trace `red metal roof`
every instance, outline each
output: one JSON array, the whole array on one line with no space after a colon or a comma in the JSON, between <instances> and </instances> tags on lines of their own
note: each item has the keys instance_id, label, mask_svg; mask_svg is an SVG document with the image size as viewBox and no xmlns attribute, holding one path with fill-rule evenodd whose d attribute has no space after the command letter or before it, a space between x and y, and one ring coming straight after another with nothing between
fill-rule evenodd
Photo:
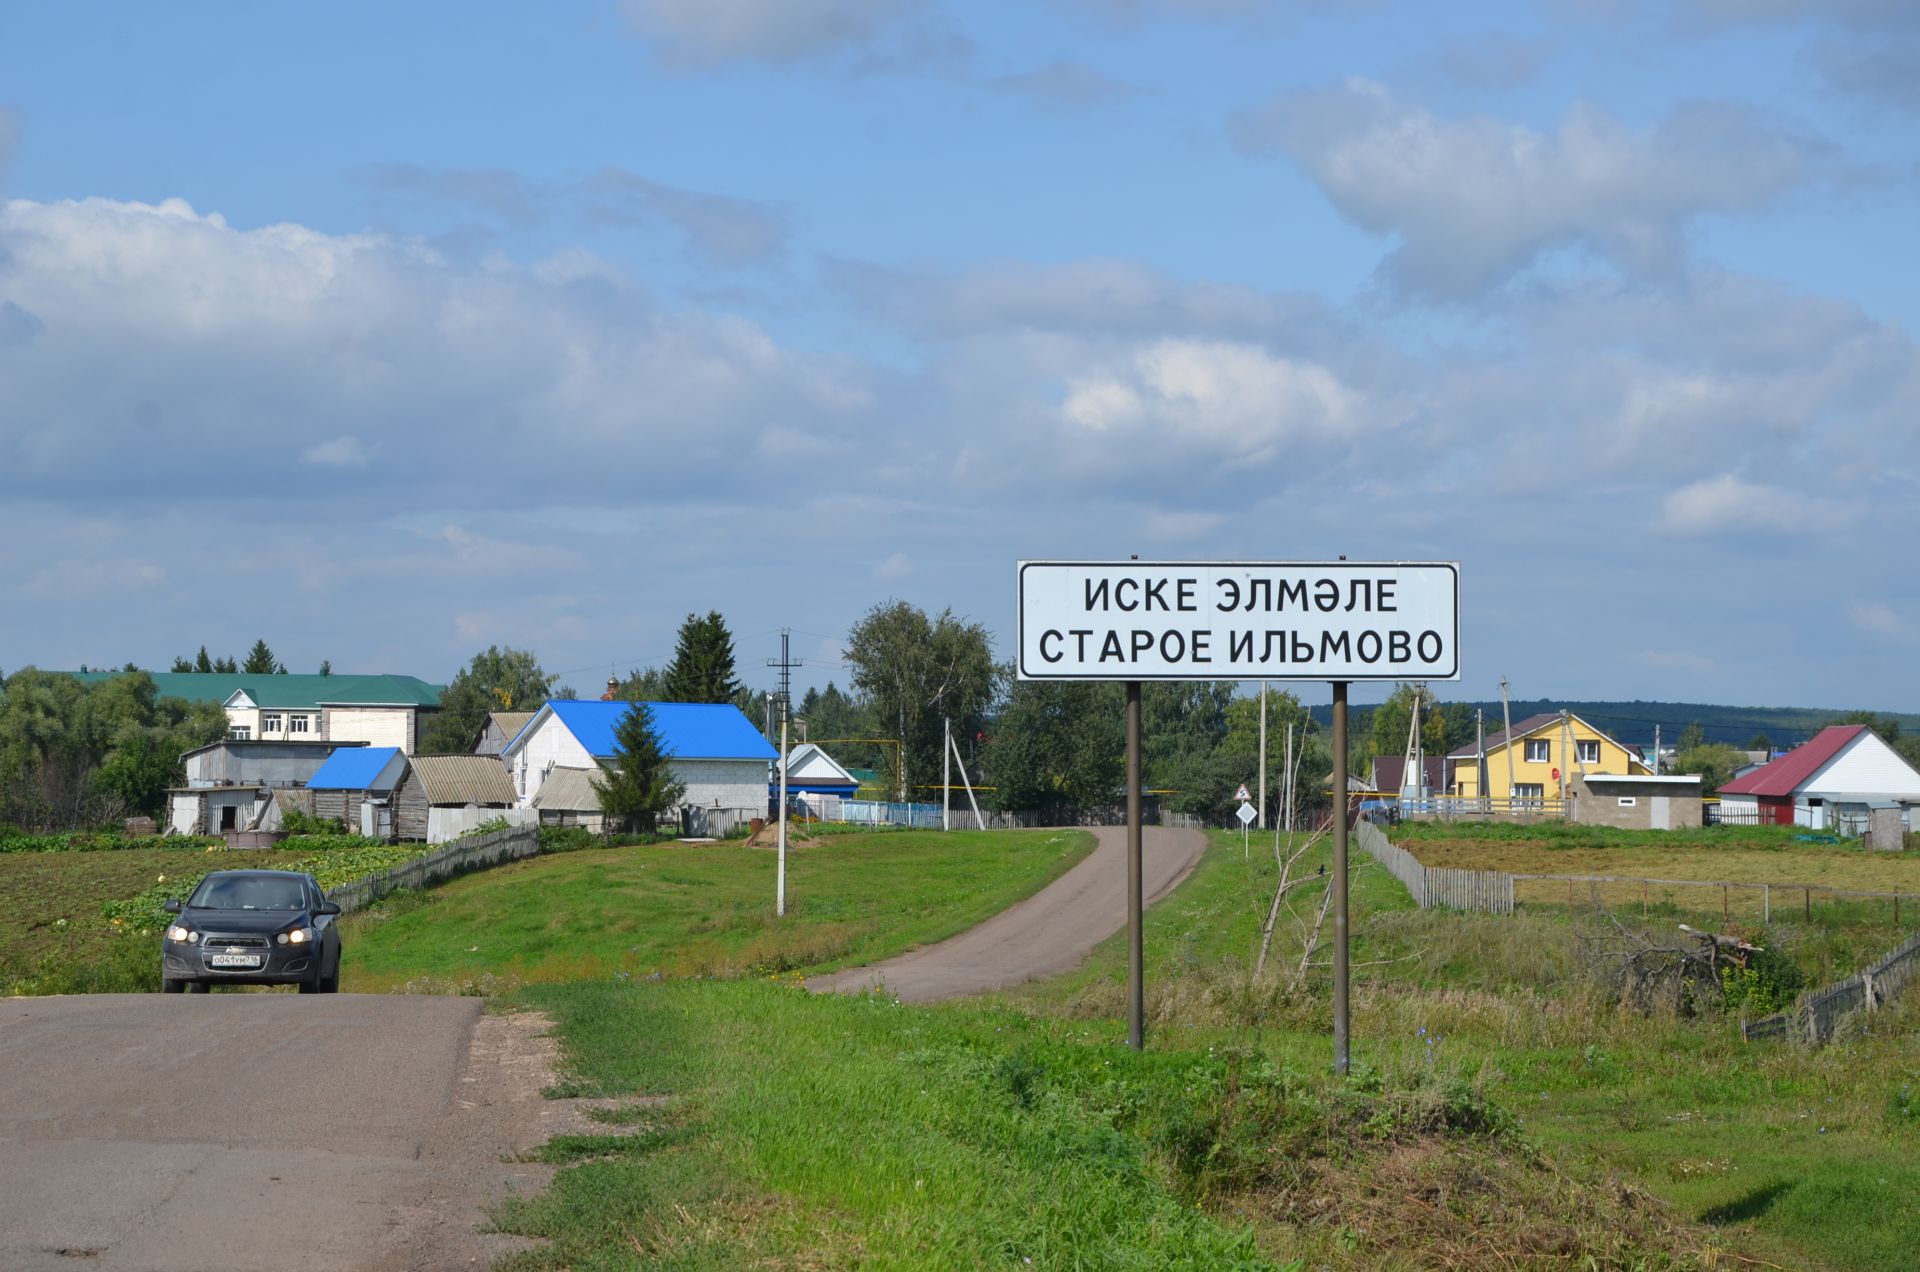
<instances>
[{"instance_id":1,"label":"red metal roof","mask_svg":"<svg viewBox=\"0 0 1920 1272\"><path fill-rule=\"evenodd\" d=\"M1731 794L1778 797L1792 795L1796 789L1866 729L1865 725L1828 726L1806 743L1765 765L1719 788L1719 795Z\"/></svg>"}]
</instances>

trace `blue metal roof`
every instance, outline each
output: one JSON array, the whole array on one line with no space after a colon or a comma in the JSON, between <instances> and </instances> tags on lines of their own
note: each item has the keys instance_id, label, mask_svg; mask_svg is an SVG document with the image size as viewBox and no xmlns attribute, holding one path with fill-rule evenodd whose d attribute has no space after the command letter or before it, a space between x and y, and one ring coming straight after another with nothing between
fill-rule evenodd
<instances>
[{"instance_id":1,"label":"blue metal roof","mask_svg":"<svg viewBox=\"0 0 1920 1272\"><path fill-rule=\"evenodd\" d=\"M372 788L382 772L398 752L398 748L348 747L334 751L307 782L306 787L311 790L364 790Z\"/></svg>"},{"instance_id":2,"label":"blue metal roof","mask_svg":"<svg viewBox=\"0 0 1920 1272\"><path fill-rule=\"evenodd\" d=\"M730 704L655 703L647 703L664 750L677 759L744 759L774 761L778 754L743 713ZM546 705L596 759L611 757L617 748L613 731L635 704L628 701L553 700Z\"/></svg>"}]
</instances>

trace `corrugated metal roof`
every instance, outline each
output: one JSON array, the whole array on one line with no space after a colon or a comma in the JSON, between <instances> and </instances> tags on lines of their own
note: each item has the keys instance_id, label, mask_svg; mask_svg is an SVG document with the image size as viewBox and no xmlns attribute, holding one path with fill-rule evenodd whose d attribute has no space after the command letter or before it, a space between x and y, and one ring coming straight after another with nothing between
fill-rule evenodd
<instances>
[{"instance_id":1,"label":"corrugated metal roof","mask_svg":"<svg viewBox=\"0 0 1920 1272\"><path fill-rule=\"evenodd\" d=\"M1557 724L1560 719L1559 713L1540 713L1517 722L1512 727L1511 736L1517 739L1535 731L1547 724ZM1486 735L1485 746L1489 754L1504 745L1509 735L1507 730L1503 729ZM1447 759L1477 758L1478 742L1470 743L1449 753Z\"/></svg>"},{"instance_id":2,"label":"corrugated metal roof","mask_svg":"<svg viewBox=\"0 0 1920 1272\"><path fill-rule=\"evenodd\" d=\"M1719 788L1720 795L1733 794L1778 797L1792 795L1796 789L1866 729L1865 725L1828 726L1801 746Z\"/></svg>"},{"instance_id":3,"label":"corrugated metal roof","mask_svg":"<svg viewBox=\"0 0 1920 1272\"><path fill-rule=\"evenodd\" d=\"M533 801L534 808L598 812L601 808L598 793L590 782L595 770L566 767L555 767L546 776Z\"/></svg>"},{"instance_id":4,"label":"corrugated metal roof","mask_svg":"<svg viewBox=\"0 0 1920 1272\"><path fill-rule=\"evenodd\" d=\"M315 674L181 673L150 673L159 695L194 702L225 703L237 691L243 690L256 705L267 708L316 709L323 705L398 705L434 707L439 704L444 688L407 675L319 675ZM87 683L96 683L124 673L118 672L68 673Z\"/></svg>"},{"instance_id":5,"label":"corrugated metal roof","mask_svg":"<svg viewBox=\"0 0 1920 1272\"><path fill-rule=\"evenodd\" d=\"M533 718L536 712L500 712L490 712L490 721L500 733L505 741L511 741Z\"/></svg>"},{"instance_id":6,"label":"corrugated metal roof","mask_svg":"<svg viewBox=\"0 0 1920 1272\"><path fill-rule=\"evenodd\" d=\"M390 747L344 748L333 753L306 783L308 790L356 790L379 789L374 786L387 766L399 752L398 748Z\"/></svg>"},{"instance_id":7,"label":"corrugated metal roof","mask_svg":"<svg viewBox=\"0 0 1920 1272\"><path fill-rule=\"evenodd\" d=\"M664 750L676 759L745 759L774 761L778 754L743 713L730 704L647 703ZM543 707L563 723L589 753L597 758L611 757L616 749L614 730L636 703L625 701L554 700Z\"/></svg>"},{"instance_id":8,"label":"corrugated metal roof","mask_svg":"<svg viewBox=\"0 0 1920 1272\"><path fill-rule=\"evenodd\" d=\"M1404 778L1406 758L1404 754L1395 756L1376 756L1373 761L1373 778L1375 791L1399 791L1405 787ZM1445 757L1427 755L1422 758L1422 767L1426 777L1425 785L1432 790L1439 790L1445 787Z\"/></svg>"},{"instance_id":9,"label":"corrugated metal roof","mask_svg":"<svg viewBox=\"0 0 1920 1272\"><path fill-rule=\"evenodd\" d=\"M496 756L467 754L415 755L409 760L414 771L420 778L431 805L461 807L470 804L506 807L516 803L516 794L506 767Z\"/></svg>"}]
</instances>

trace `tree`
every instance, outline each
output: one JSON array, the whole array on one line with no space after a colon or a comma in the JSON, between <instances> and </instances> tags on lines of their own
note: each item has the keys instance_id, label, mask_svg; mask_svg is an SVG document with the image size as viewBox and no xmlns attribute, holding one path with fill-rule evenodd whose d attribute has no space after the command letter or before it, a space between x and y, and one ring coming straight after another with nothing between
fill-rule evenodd
<instances>
[{"instance_id":1,"label":"tree","mask_svg":"<svg viewBox=\"0 0 1920 1272\"><path fill-rule=\"evenodd\" d=\"M274 675L278 661L263 639L257 639L240 668L242 672L249 675Z\"/></svg>"},{"instance_id":2,"label":"tree","mask_svg":"<svg viewBox=\"0 0 1920 1272\"><path fill-rule=\"evenodd\" d=\"M470 751L492 711L534 711L548 700L553 677L544 672L531 652L493 646L474 656L469 665L457 674L442 695L440 707L429 720L421 740L422 753L456 753Z\"/></svg>"},{"instance_id":3,"label":"tree","mask_svg":"<svg viewBox=\"0 0 1920 1272\"><path fill-rule=\"evenodd\" d=\"M1700 748L1706 744L1705 730L1697 720L1685 725L1676 744L1676 751L1682 753Z\"/></svg>"},{"instance_id":4,"label":"tree","mask_svg":"<svg viewBox=\"0 0 1920 1272\"><path fill-rule=\"evenodd\" d=\"M1771 752L1772 748L1771 740L1768 734L1764 732L1758 732L1747 743L1745 749L1751 751Z\"/></svg>"},{"instance_id":5,"label":"tree","mask_svg":"<svg viewBox=\"0 0 1920 1272\"><path fill-rule=\"evenodd\" d=\"M171 673L192 673L195 669L193 661L184 657L176 656L170 669Z\"/></svg>"},{"instance_id":6,"label":"tree","mask_svg":"<svg viewBox=\"0 0 1920 1272\"><path fill-rule=\"evenodd\" d=\"M191 670L201 673L211 673L215 671L215 665L209 656L206 646L202 645L199 650Z\"/></svg>"},{"instance_id":7,"label":"tree","mask_svg":"<svg viewBox=\"0 0 1920 1272\"><path fill-rule=\"evenodd\" d=\"M1304 809L1320 802L1320 793L1331 770L1331 752L1311 713L1290 690L1270 690L1267 711L1267 781L1268 825L1276 825L1280 819L1285 782L1289 726L1293 731L1293 754L1297 771L1296 808ZM1259 700L1257 693L1235 699L1227 709L1228 730L1220 749L1237 775L1234 782L1246 781L1250 791L1257 793L1259 765ZM1208 811L1212 815L1221 816L1233 812L1230 799Z\"/></svg>"},{"instance_id":8,"label":"tree","mask_svg":"<svg viewBox=\"0 0 1920 1272\"><path fill-rule=\"evenodd\" d=\"M728 703L740 686L735 674L735 657L732 637L722 616L716 611L710 611L704 618L689 613L679 630L675 654L665 673L670 701L696 703Z\"/></svg>"},{"instance_id":9,"label":"tree","mask_svg":"<svg viewBox=\"0 0 1920 1272\"><path fill-rule=\"evenodd\" d=\"M1422 746L1427 754L1444 756L1448 749L1448 722L1434 694L1424 686L1401 681L1386 700L1369 715L1369 756L1404 756L1407 750L1413 709L1416 699L1420 704Z\"/></svg>"},{"instance_id":10,"label":"tree","mask_svg":"<svg viewBox=\"0 0 1920 1272\"><path fill-rule=\"evenodd\" d=\"M1041 681L1011 681L1007 699L991 729L985 750L986 802L1001 810L1036 810L1056 819L1070 822L1088 810L1112 805L1123 797L1125 777L1125 700L1118 684Z\"/></svg>"},{"instance_id":11,"label":"tree","mask_svg":"<svg viewBox=\"0 0 1920 1272\"><path fill-rule=\"evenodd\" d=\"M1892 716L1883 716L1870 711L1853 711L1831 723L1843 725L1865 725L1891 746L1896 745L1901 739L1901 727L1897 719Z\"/></svg>"},{"instance_id":12,"label":"tree","mask_svg":"<svg viewBox=\"0 0 1920 1272\"><path fill-rule=\"evenodd\" d=\"M331 675L331 665L330 660L322 660L318 672L322 677Z\"/></svg>"},{"instance_id":13,"label":"tree","mask_svg":"<svg viewBox=\"0 0 1920 1272\"><path fill-rule=\"evenodd\" d=\"M983 723L1001 673L992 661L988 635L983 626L961 620L947 610L934 619L905 601L877 604L850 632L845 657L854 670L854 684L871 702L878 729L902 742L900 784L911 792L916 781L938 770L943 746L942 719L947 717L962 736Z\"/></svg>"},{"instance_id":14,"label":"tree","mask_svg":"<svg viewBox=\"0 0 1920 1272\"><path fill-rule=\"evenodd\" d=\"M1150 682L1142 686L1143 781L1148 788L1163 791L1162 804L1176 811L1209 815L1228 809L1241 776L1238 764L1219 753L1228 731L1228 712L1237 688L1232 681Z\"/></svg>"},{"instance_id":15,"label":"tree","mask_svg":"<svg viewBox=\"0 0 1920 1272\"><path fill-rule=\"evenodd\" d=\"M614 730L615 751L610 765L590 778L610 827L615 821L648 832L655 831L660 816L682 799L685 785L674 780L668 755L654 726L651 708L646 702L634 702Z\"/></svg>"},{"instance_id":16,"label":"tree","mask_svg":"<svg viewBox=\"0 0 1920 1272\"><path fill-rule=\"evenodd\" d=\"M1732 779L1737 770L1747 763L1746 755L1727 744L1704 743L1693 747L1679 750L1671 766L1671 771L1678 774L1696 774L1702 778L1702 794L1710 794Z\"/></svg>"},{"instance_id":17,"label":"tree","mask_svg":"<svg viewBox=\"0 0 1920 1272\"><path fill-rule=\"evenodd\" d=\"M239 670L231 657L216 660L213 668L216 672L224 674L234 674Z\"/></svg>"},{"instance_id":18,"label":"tree","mask_svg":"<svg viewBox=\"0 0 1920 1272\"><path fill-rule=\"evenodd\" d=\"M616 700L653 702L672 700L669 695L666 672L661 669L648 667L634 672L617 682L613 690L613 696Z\"/></svg>"}]
</instances>

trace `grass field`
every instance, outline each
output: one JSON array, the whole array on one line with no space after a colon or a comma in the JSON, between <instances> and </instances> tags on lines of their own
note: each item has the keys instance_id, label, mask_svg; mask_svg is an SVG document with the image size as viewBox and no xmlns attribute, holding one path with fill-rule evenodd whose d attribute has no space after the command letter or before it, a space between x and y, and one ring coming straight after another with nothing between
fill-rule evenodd
<instances>
[{"instance_id":1,"label":"grass field","mask_svg":"<svg viewBox=\"0 0 1920 1272\"><path fill-rule=\"evenodd\" d=\"M544 856L467 877L430 892L399 897L344 924L344 988L360 993L408 989L439 993L500 984L621 977L730 976L824 969L878 959L964 930L1058 877L1091 850L1093 837L1077 830L1023 832L913 832L826 836L789 851L786 917L773 918L776 854L737 843L649 845Z\"/></svg>"}]
</instances>

